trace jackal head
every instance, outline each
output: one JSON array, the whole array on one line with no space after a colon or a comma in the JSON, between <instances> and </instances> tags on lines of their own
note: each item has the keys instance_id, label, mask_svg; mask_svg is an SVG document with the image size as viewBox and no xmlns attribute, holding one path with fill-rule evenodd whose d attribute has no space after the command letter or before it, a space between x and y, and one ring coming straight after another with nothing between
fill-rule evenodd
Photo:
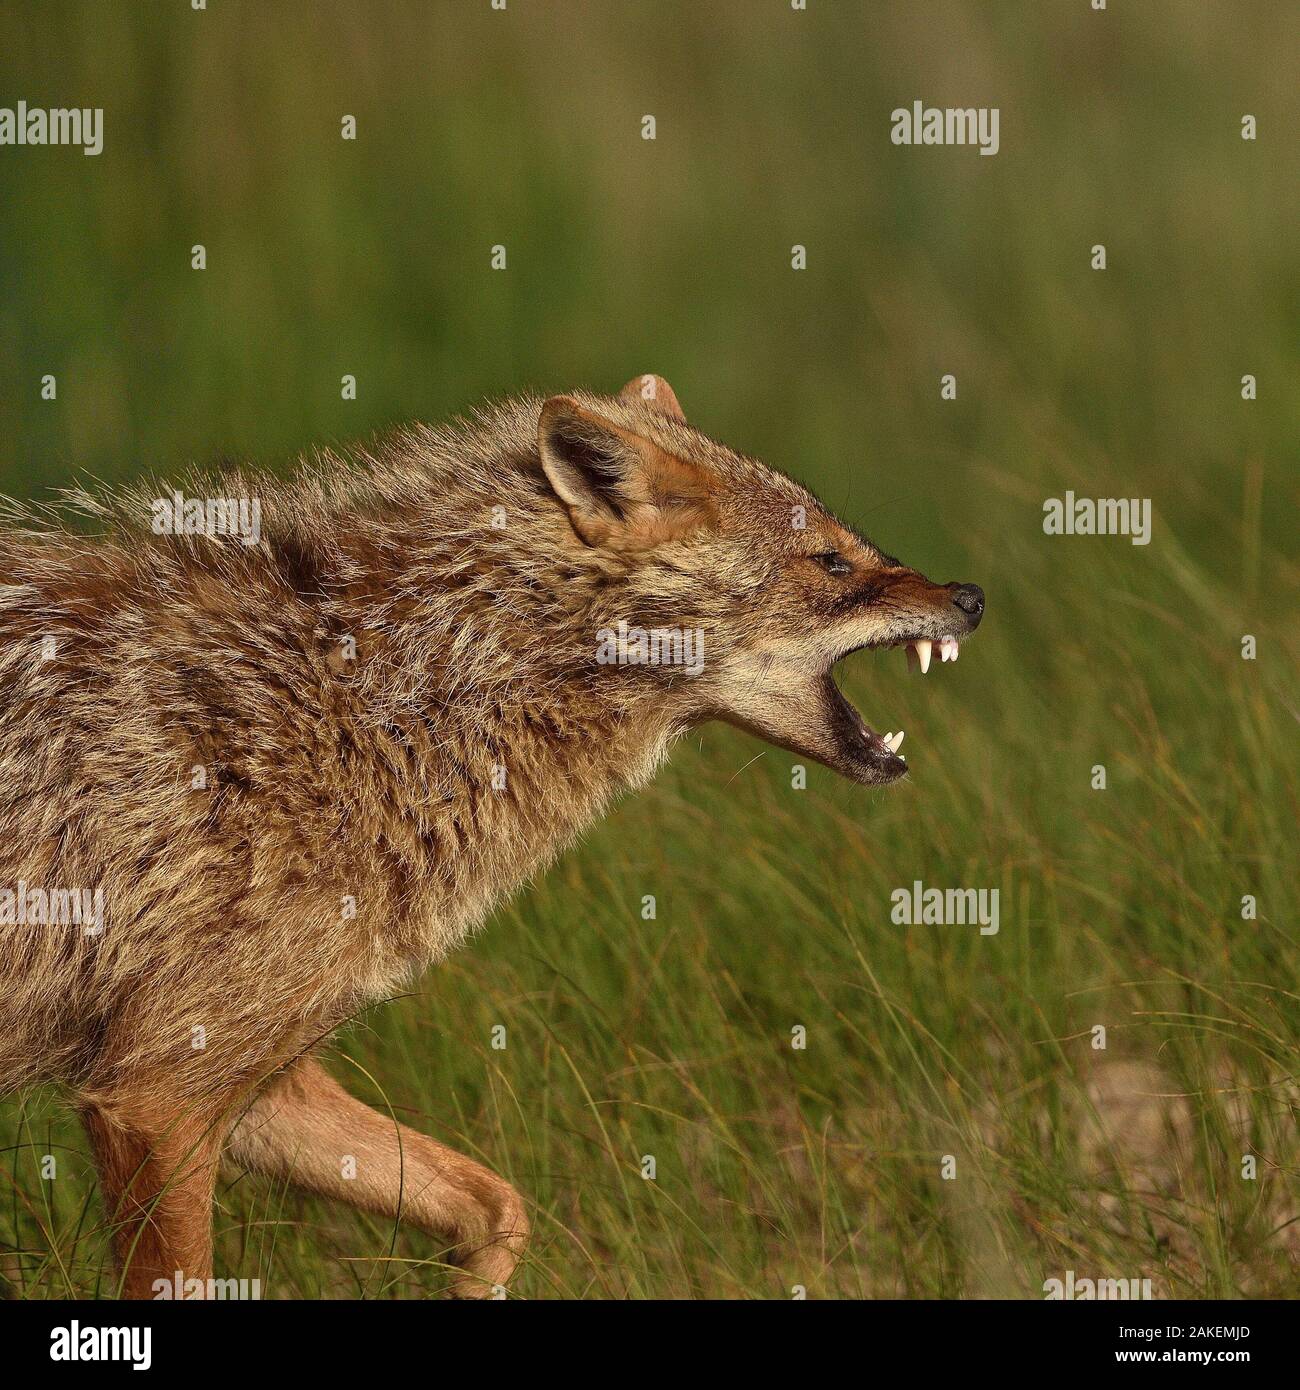
<instances>
[{"instance_id":1,"label":"jackal head","mask_svg":"<svg viewBox=\"0 0 1300 1390\"><path fill-rule=\"evenodd\" d=\"M641 678L658 679L664 700L678 701L686 724L720 718L864 784L886 784L908 771L898 749L903 734L883 735L873 729L839 691L832 670L841 659L864 648L904 647L923 673L937 653L941 661L956 660L960 641L975 630L983 615L984 595L975 584L932 583L835 518L809 491L772 467L734 452L687 425L673 390L658 376L634 378L615 399L579 393L547 399L539 415L539 452L543 470L572 525L575 544L598 553L607 579L603 613L634 639L628 662ZM672 634L685 632L702 638L702 658L689 676L672 666Z\"/></svg>"}]
</instances>

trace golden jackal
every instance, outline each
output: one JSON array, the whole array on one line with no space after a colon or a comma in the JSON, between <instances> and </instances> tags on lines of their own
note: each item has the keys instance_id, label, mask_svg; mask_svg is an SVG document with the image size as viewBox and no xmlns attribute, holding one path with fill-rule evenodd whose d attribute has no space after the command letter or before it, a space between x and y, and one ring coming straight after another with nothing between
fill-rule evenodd
<instances>
[{"instance_id":1,"label":"golden jackal","mask_svg":"<svg viewBox=\"0 0 1300 1390\"><path fill-rule=\"evenodd\" d=\"M482 1166L352 1100L309 1054L339 1023L463 941L496 904L560 851L618 794L647 780L675 738L705 720L725 719L867 785L904 774L899 735L878 735L837 691L831 667L855 649L908 644L924 669L935 643L946 661L983 615L977 586L930 583L833 518L803 486L688 427L668 384L648 375L614 398L585 393L508 401L447 429L413 427L357 458L322 457L288 483L233 473L155 498L147 487L70 499L100 533L83 535L61 513L9 508L0 535L0 1087L57 1080L73 1092L90 1132L128 1295L147 1297L155 1281L210 1277L213 1184L223 1150L241 1164L393 1218L398 1210L449 1245L461 1295L484 1294L509 1278L524 1248L529 1220L518 1193ZM341 1178L341 1155L356 1156L356 1178Z\"/></svg>"}]
</instances>

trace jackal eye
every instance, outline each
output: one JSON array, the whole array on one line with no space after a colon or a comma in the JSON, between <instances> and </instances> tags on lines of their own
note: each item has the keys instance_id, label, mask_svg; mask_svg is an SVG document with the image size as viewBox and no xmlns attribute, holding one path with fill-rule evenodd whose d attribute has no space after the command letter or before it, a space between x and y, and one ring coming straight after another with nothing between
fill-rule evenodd
<instances>
[{"instance_id":1,"label":"jackal eye","mask_svg":"<svg viewBox=\"0 0 1300 1390\"><path fill-rule=\"evenodd\" d=\"M838 577L845 576L852 572L852 565L840 553L832 551L812 556L812 560L829 574Z\"/></svg>"}]
</instances>

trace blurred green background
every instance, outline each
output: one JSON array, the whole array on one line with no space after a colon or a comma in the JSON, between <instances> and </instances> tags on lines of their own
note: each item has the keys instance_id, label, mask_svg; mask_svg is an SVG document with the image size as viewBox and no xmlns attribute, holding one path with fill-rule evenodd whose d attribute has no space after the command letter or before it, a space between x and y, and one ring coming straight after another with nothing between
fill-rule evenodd
<instances>
[{"instance_id":1,"label":"blurred green background","mask_svg":"<svg viewBox=\"0 0 1300 1390\"><path fill-rule=\"evenodd\" d=\"M1159 1296L1294 1292L1300 1236L1296 1150L1297 460L1299 9L1219 0L1049 0L1002 4L759 0L338 2L0 3L0 104L103 106L105 151L0 147L0 491L31 497L85 475L107 481L236 457L284 469L299 451L523 389L615 388L637 372L663 373L697 426L793 472L890 551L936 578L981 582L990 613L959 665L909 682L901 660L858 659L846 680L876 727L907 729L912 779L888 794L861 792L814 768L807 791L792 790L789 756L711 728L460 956L341 1041L352 1085L508 1174L535 1205L536 1245L515 1291L528 1296L1037 1296L1051 1276L1152 1277ZM263 1278L266 1295L427 1295L446 1282L431 1241L243 1180L223 1194L218 1272ZM111 1288L83 1141L48 1095L0 1104L0 1278L35 1296ZM914 881L1002 889L1002 932L891 925L889 892ZM1065 493L1152 499L1153 543L1044 536L1042 502ZM1001 108L1001 152L891 145L890 111L913 103ZM61 1180L41 1181L39 1155L67 1154ZM488 1030L504 1021L512 1043L492 1052Z\"/></svg>"}]
</instances>

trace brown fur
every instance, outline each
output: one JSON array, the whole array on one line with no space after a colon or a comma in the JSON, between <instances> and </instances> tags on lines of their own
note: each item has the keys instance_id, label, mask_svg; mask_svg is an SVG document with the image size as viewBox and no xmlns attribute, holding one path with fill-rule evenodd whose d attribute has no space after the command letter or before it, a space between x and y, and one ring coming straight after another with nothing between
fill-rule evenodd
<instances>
[{"instance_id":1,"label":"brown fur","mask_svg":"<svg viewBox=\"0 0 1300 1390\"><path fill-rule=\"evenodd\" d=\"M666 382L639 377L617 399L587 394L509 401L445 430L414 426L353 459L322 455L289 482L236 474L184 482L187 495L261 499L261 542L151 534L150 500L171 490L147 485L69 501L99 532L85 536L67 514L11 508L0 538L0 886L103 887L108 919L101 935L56 926L0 925L0 1088L53 1079L69 1087L86 1115L131 1294L147 1295L152 1279L210 1274L210 1201L223 1145L243 1164L390 1216L398 1211L446 1239L465 1271L460 1293L484 1292L510 1276L528 1228L519 1196L484 1168L365 1109L303 1055L346 1018L451 950L622 792L647 780L675 737L708 718L724 717L865 781L888 781L903 769L850 728L829 686L831 662L855 647L965 631L951 592L898 565L838 522L800 485L692 430ZM672 666L600 666L593 660L598 630L618 623L698 628L707 635L705 670L695 678ZM853 574L833 579L810 558L833 550L849 558ZM338 1178L341 1154L358 1157L357 1181Z\"/></svg>"}]
</instances>

